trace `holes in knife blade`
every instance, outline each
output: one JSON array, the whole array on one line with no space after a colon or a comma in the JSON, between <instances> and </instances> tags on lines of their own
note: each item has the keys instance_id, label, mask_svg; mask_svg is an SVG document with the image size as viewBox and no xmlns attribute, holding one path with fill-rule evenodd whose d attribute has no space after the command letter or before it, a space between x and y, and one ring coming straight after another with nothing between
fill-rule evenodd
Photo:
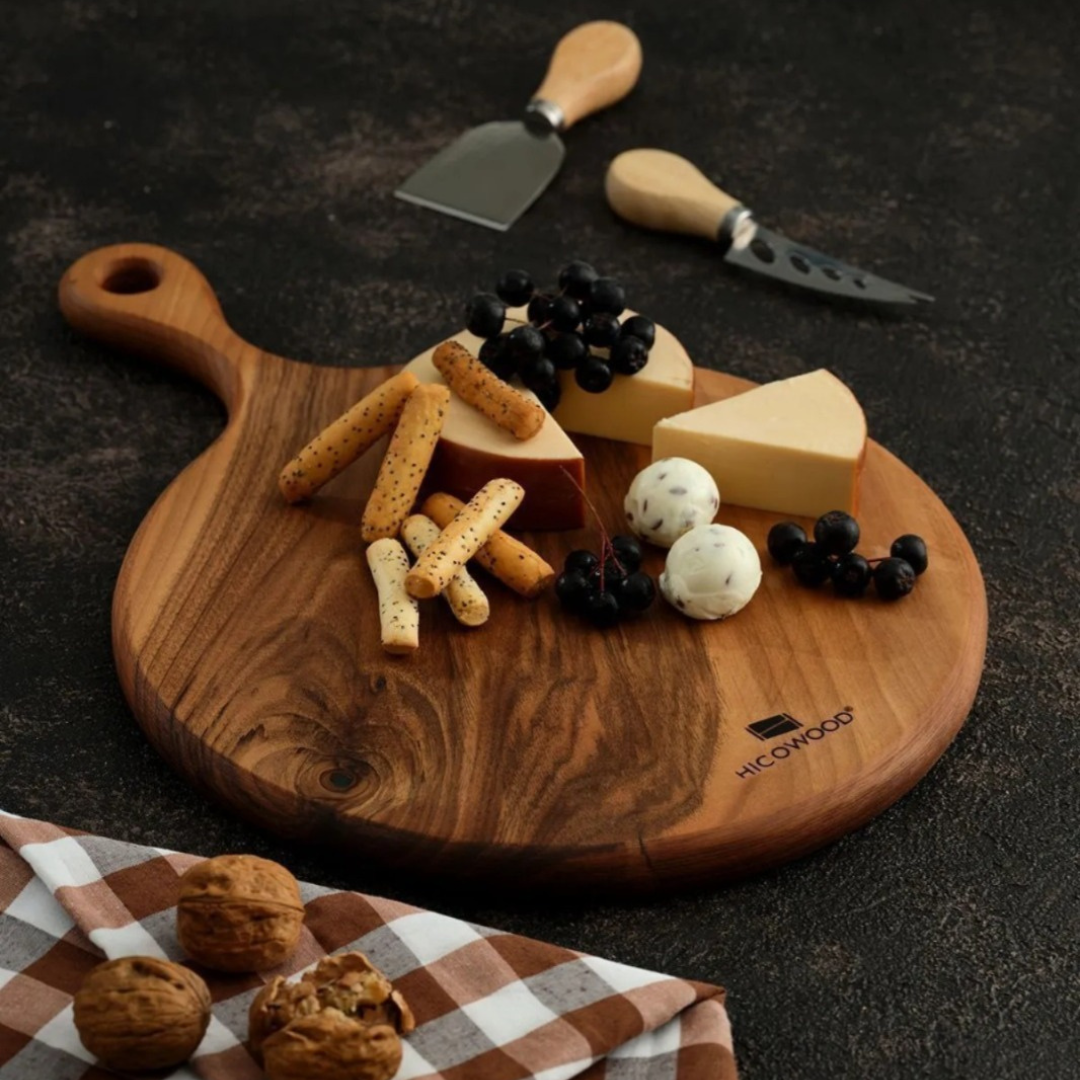
<instances>
[{"instance_id":1,"label":"holes in knife blade","mask_svg":"<svg viewBox=\"0 0 1080 1080\"><path fill-rule=\"evenodd\" d=\"M749 244L749 249L751 253L763 263L770 264L774 262L776 257L775 253L772 248L765 240L760 237L754 237Z\"/></svg>"},{"instance_id":2,"label":"holes in knife blade","mask_svg":"<svg viewBox=\"0 0 1080 1080\"><path fill-rule=\"evenodd\" d=\"M852 279L854 284L858 289L864 290L868 287L865 279L860 277L856 277Z\"/></svg>"},{"instance_id":3,"label":"holes in knife blade","mask_svg":"<svg viewBox=\"0 0 1080 1080\"><path fill-rule=\"evenodd\" d=\"M838 281L842 279L841 273L833 267L829 266L823 266L821 269L823 274L831 280Z\"/></svg>"},{"instance_id":4,"label":"holes in knife blade","mask_svg":"<svg viewBox=\"0 0 1080 1080\"><path fill-rule=\"evenodd\" d=\"M800 253L793 253L789 255L789 261L793 268L804 274L808 274L811 268L809 263Z\"/></svg>"}]
</instances>

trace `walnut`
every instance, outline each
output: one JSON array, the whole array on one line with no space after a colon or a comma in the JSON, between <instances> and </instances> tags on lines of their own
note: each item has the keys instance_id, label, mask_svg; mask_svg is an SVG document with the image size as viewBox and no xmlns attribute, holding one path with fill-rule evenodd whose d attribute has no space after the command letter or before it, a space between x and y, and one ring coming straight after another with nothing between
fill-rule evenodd
<instances>
[{"instance_id":1,"label":"walnut","mask_svg":"<svg viewBox=\"0 0 1080 1080\"><path fill-rule=\"evenodd\" d=\"M74 998L74 1022L84 1046L110 1068L135 1071L176 1066L186 1060L200 1044L210 1019L211 996L205 982L192 971L164 959L135 956L104 962L89 972Z\"/></svg>"},{"instance_id":2,"label":"walnut","mask_svg":"<svg viewBox=\"0 0 1080 1080\"><path fill-rule=\"evenodd\" d=\"M361 952L351 952L325 958L296 982L290 983L279 975L265 986L252 1003L249 1016L249 1047L256 1060L262 1062L264 1054L269 1060L271 1040L301 1021L327 1013L335 1015L335 1022L326 1029L340 1031L340 1022L346 1022L355 1030L389 1030L396 1040L396 1033L405 1034L415 1029L414 1017L403 997ZM320 1040L324 1034L312 1034L308 1027L303 1026L304 1039ZM296 1054L299 1043L292 1039L288 1054ZM384 1037L379 1035L380 1047Z\"/></svg>"},{"instance_id":3,"label":"walnut","mask_svg":"<svg viewBox=\"0 0 1080 1080\"><path fill-rule=\"evenodd\" d=\"M282 865L249 855L224 855L196 864L181 877L177 922L179 942L191 958L206 967L225 972L250 972L270 969L284 962L297 948L305 912L296 880Z\"/></svg>"},{"instance_id":4,"label":"walnut","mask_svg":"<svg viewBox=\"0 0 1080 1080\"><path fill-rule=\"evenodd\" d=\"M401 1041L393 1028L385 1024L361 1024L332 1006L317 1013L298 1018L268 1038L264 1045L265 1070L269 1080L390 1080L398 1070L402 1059Z\"/></svg>"}]
</instances>

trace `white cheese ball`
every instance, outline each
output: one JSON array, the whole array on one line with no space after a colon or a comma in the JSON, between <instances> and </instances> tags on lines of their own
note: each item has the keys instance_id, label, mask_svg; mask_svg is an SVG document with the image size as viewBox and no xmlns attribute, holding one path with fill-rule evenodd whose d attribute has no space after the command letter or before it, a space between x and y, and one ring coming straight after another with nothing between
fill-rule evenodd
<instances>
[{"instance_id":1,"label":"white cheese ball","mask_svg":"<svg viewBox=\"0 0 1080 1080\"><path fill-rule=\"evenodd\" d=\"M659 585L664 598L684 614L694 619L713 620L726 618L740 611L754 596L762 577L760 558L753 544L745 534L735 528L719 524L697 526L678 539L669 552Z\"/></svg>"},{"instance_id":2,"label":"white cheese ball","mask_svg":"<svg viewBox=\"0 0 1080 1080\"><path fill-rule=\"evenodd\" d=\"M710 473L698 463L684 458L673 457L657 460L636 475L624 500L625 514L632 531L643 539L660 547L670 547L682 535L695 527L713 521L720 504L720 493Z\"/></svg>"}]
</instances>

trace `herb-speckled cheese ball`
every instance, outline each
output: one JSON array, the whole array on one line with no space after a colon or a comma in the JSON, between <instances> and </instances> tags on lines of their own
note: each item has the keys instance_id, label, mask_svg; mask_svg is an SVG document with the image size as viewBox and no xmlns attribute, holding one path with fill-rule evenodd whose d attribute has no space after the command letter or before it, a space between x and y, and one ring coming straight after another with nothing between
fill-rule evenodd
<instances>
[{"instance_id":1,"label":"herb-speckled cheese ball","mask_svg":"<svg viewBox=\"0 0 1080 1080\"><path fill-rule=\"evenodd\" d=\"M688 459L675 457L657 460L636 475L624 500L624 509L630 528L641 538L660 547L670 547L682 535L695 527L713 521L720 504L720 493L710 473L700 465Z\"/></svg>"},{"instance_id":2,"label":"herb-speckled cheese ball","mask_svg":"<svg viewBox=\"0 0 1080 1080\"><path fill-rule=\"evenodd\" d=\"M719 524L697 526L678 539L669 552L659 585L664 598L685 615L700 620L713 620L726 618L740 611L753 597L761 581L762 573L759 555L747 536L735 528Z\"/></svg>"}]
</instances>

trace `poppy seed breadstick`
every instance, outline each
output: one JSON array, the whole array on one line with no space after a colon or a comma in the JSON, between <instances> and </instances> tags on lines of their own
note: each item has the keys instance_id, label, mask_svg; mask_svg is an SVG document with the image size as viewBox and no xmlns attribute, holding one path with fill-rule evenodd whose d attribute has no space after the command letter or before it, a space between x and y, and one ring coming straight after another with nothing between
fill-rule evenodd
<instances>
[{"instance_id":1,"label":"poppy seed breadstick","mask_svg":"<svg viewBox=\"0 0 1080 1080\"><path fill-rule=\"evenodd\" d=\"M282 471L278 481L281 492L287 502L294 503L310 497L321 487L357 459L396 423L407 399L419 382L414 375L406 371L386 380L315 437Z\"/></svg>"},{"instance_id":2,"label":"poppy seed breadstick","mask_svg":"<svg viewBox=\"0 0 1080 1080\"><path fill-rule=\"evenodd\" d=\"M447 387L434 384L420 384L409 395L384 456L374 487L364 511L361 524L361 538L367 542L397 536L404 521L411 511L428 468L445 419L451 393Z\"/></svg>"},{"instance_id":3,"label":"poppy seed breadstick","mask_svg":"<svg viewBox=\"0 0 1080 1080\"><path fill-rule=\"evenodd\" d=\"M499 527L507 521L524 497L524 489L512 480L501 478L486 483L449 523L423 553L406 577L406 588L411 596L421 599L432 597L442 592L460 569L468 562Z\"/></svg>"},{"instance_id":4,"label":"poppy seed breadstick","mask_svg":"<svg viewBox=\"0 0 1080 1080\"><path fill-rule=\"evenodd\" d=\"M479 585L463 566L453 577L442 594L456 619L465 626L476 627L486 622L490 614L490 606L487 598ZM402 537L414 556L419 557L427 547L439 537L441 530L434 521L422 514L415 514L406 519L402 527Z\"/></svg>"},{"instance_id":5,"label":"poppy seed breadstick","mask_svg":"<svg viewBox=\"0 0 1080 1080\"><path fill-rule=\"evenodd\" d=\"M418 647L419 611L417 602L406 592L405 581L409 568L408 556L400 542L394 539L384 538L375 541L367 548L366 557L378 593L381 643L385 651L395 654L410 653Z\"/></svg>"},{"instance_id":6,"label":"poppy seed breadstick","mask_svg":"<svg viewBox=\"0 0 1080 1080\"><path fill-rule=\"evenodd\" d=\"M498 377L456 340L442 342L434 351L432 359L435 367L458 397L520 440L527 440L538 433L546 418L545 409L537 402L527 397Z\"/></svg>"},{"instance_id":7,"label":"poppy seed breadstick","mask_svg":"<svg viewBox=\"0 0 1080 1080\"><path fill-rule=\"evenodd\" d=\"M487 542L473 557L475 562L514 591L527 598L534 598L550 585L556 576L554 568L532 549L500 529L495 532ZM449 494L439 492L428 497L422 507L422 513L433 519L438 526L445 527L464 506L464 502Z\"/></svg>"}]
</instances>

